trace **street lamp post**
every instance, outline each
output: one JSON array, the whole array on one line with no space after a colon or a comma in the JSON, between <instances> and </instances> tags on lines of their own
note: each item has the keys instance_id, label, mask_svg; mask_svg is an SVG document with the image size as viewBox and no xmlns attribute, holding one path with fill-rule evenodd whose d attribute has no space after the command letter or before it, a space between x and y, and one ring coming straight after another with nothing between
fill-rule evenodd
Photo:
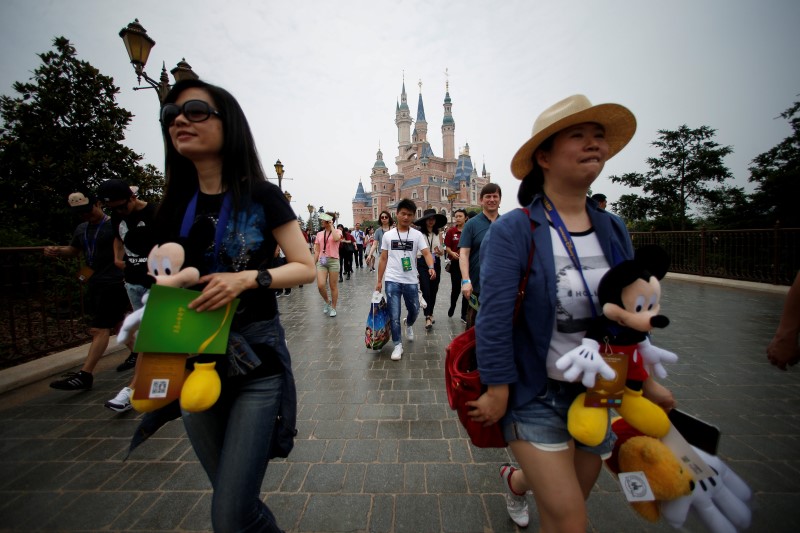
<instances>
[{"instance_id":1,"label":"street lamp post","mask_svg":"<svg viewBox=\"0 0 800 533\"><path fill-rule=\"evenodd\" d=\"M316 232L316 228L314 227L313 220L313 216L315 208L312 204L308 204L307 207L309 214L308 224L307 226L309 230L309 234L313 228Z\"/></svg>"},{"instance_id":2,"label":"street lamp post","mask_svg":"<svg viewBox=\"0 0 800 533\"><path fill-rule=\"evenodd\" d=\"M278 178L278 183L279 189L283 190L282 187L282 181L284 173L284 166L279 159L278 159L274 165L275 170Z\"/></svg>"},{"instance_id":3,"label":"street lamp post","mask_svg":"<svg viewBox=\"0 0 800 533\"><path fill-rule=\"evenodd\" d=\"M157 43L148 36L146 31L136 18L134 21L120 31L119 35L123 40L130 60L137 75L137 79L140 84L143 77L150 87L135 87L134 90L138 90L151 88L155 89L160 102L163 103L164 99L171 88L165 65L162 61L161 78L157 81L148 76L144 69L152 47ZM198 79L198 75L192 71L191 67L184 58L170 71L177 82L187 79Z\"/></svg>"},{"instance_id":4,"label":"street lamp post","mask_svg":"<svg viewBox=\"0 0 800 533\"><path fill-rule=\"evenodd\" d=\"M454 209L453 211L454 202L456 199L458 195L458 194L454 192L447 195L447 199L449 200L450 204L451 221L455 220L454 219Z\"/></svg>"}]
</instances>

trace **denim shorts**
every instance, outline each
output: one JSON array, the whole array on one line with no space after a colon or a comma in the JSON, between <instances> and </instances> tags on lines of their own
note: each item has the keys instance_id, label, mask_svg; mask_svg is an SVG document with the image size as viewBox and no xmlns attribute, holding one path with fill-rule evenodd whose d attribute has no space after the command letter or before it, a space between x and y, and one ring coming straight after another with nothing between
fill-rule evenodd
<instances>
[{"instance_id":1,"label":"denim shorts","mask_svg":"<svg viewBox=\"0 0 800 533\"><path fill-rule=\"evenodd\" d=\"M536 397L526 404L513 409L505 421L504 430L504 435L507 441L522 440L536 444L553 445L562 444L573 440L567 429L567 414L570 406L575 398L586 389L579 383L569 383L548 378L546 388L541 395ZM591 447L575 441L576 448L598 455L604 456L611 453L616 437L611 430L609 421L605 439L599 445Z\"/></svg>"}]
</instances>

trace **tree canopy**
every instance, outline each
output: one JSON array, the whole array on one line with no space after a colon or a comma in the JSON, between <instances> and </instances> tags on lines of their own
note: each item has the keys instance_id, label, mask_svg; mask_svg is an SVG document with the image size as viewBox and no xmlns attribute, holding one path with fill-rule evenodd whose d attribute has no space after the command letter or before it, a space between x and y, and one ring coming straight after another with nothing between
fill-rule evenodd
<instances>
[{"instance_id":1,"label":"tree canopy","mask_svg":"<svg viewBox=\"0 0 800 533\"><path fill-rule=\"evenodd\" d=\"M713 140L716 130L706 126L694 129L682 124L677 130L658 130L658 139L651 144L660 150L659 156L646 159L650 170L644 174L635 172L610 177L612 182L642 189L647 196L631 194L623 196L615 206L620 214L628 220L651 220L664 229L685 229L690 222L692 208L707 206L719 198L719 186L712 185L722 183L732 176L722 159L732 152L732 147L721 146Z\"/></svg>"},{"instance_id":2,"label":"tree canopy","mask_svg":"<svg viewBox=\"0 0 800 533\"><path fill-rule=\"evenodd\" d=\"M800 211L797 207L797 202L800 197L800 100L796 102L779 116L789 121L793 133L770 150L755 157L749 169L751 173L749 181L757 184L756 189L751 196L752 210L750 217L759 226L769 226L778 223L785 227L800 227Z\"/></svg>"},{"instance_id":3,"label":"tree canopy","mask_svg":"<svg viewBox=\"0 0 800 533\"><path fill-rule=\"evenodd\" d=\"M5 245L64 241L76 224L66 206L67 195L77 190L91 192L105 179L118 178L140 187L142 195L151 199L160 193L164 178L153 165L141 166L141 156L123 144L125 129L133 117L130 112L116 104L115 97L119 91L111 77L103 75L89 63L78 59L76 49L65 37L58 37L53 40L53 49L37 55L42 61L27 83L17 82L12 85L17 97L0 96L0 208L4 214L0 226Z\"/></svg>"}]
</instances>

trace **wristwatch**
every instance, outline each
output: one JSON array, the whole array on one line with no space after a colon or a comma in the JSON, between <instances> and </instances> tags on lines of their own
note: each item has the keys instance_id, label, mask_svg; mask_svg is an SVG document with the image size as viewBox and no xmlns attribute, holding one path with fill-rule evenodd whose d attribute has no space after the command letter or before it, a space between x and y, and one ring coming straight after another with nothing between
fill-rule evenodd
<instances>
[{"instance_id":1,"label":"wristwatch","mask_svg":"<svg viewBox=\"0 0 800 533\"><path fill-rule=\"evenodd\" d=\"M261 288L270 288L272 281L272 276L267 269L262 269L264 270L259 270L256 279L257 285Z\"/></svg>"}]
</instances>

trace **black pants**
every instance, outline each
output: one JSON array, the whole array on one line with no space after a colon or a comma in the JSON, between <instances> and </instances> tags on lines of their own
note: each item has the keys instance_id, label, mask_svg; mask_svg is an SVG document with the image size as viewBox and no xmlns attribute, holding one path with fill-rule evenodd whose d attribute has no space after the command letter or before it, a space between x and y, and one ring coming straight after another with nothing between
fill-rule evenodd
<instances>
[{"instance_id":1,"label":"black pants","mask_svg":"<svg viewBox=\"0 0 800 533\"><path fill-rule=\"evenodd\" d=\"M434 269L436 273L435 279L431 281L426 260L423 256L417 259L417 267L419 275L420 289L427 306L424 310L424 317L432 316L434 310L436 298L438 292L441 274L441 263L438 257L435 258Z\"/></svg>"},{"instance_id":2,"label":"black pants","mask_svg":"<svg viewBox=\"0 0 800 533\"><path fill-rule=\"evenodd\" d=\"M364 264L364 252L365 248L363 244L357 244L357 250L355 258L356 262L356 266L359 268L363 268Z\"/></svg>"},{"instance_id":3,"label":"black pants","mask_svg":"<svg viewBox=\"0 0 800 533\"><path fill-rule=\"evenodd\" d=\"M344 276L342 275L352 274L353 270L353 259L354 253L340 250L340 277Z\"/></svg>"},{"instance_id":4,"label":"black pants","mask_svg":"<svg viewBox=\"0 0 800 533\"><path fill-rule=\"evenodd\" d=\"M466 320L468 303L467 299L462 296L461 289L461 283L462 277L458 261L453 261L451 265L450 275L451 279L450 310L454 311L460 297L461 302L460 317L462 320Z\"/></svg>"}]
</instances>

